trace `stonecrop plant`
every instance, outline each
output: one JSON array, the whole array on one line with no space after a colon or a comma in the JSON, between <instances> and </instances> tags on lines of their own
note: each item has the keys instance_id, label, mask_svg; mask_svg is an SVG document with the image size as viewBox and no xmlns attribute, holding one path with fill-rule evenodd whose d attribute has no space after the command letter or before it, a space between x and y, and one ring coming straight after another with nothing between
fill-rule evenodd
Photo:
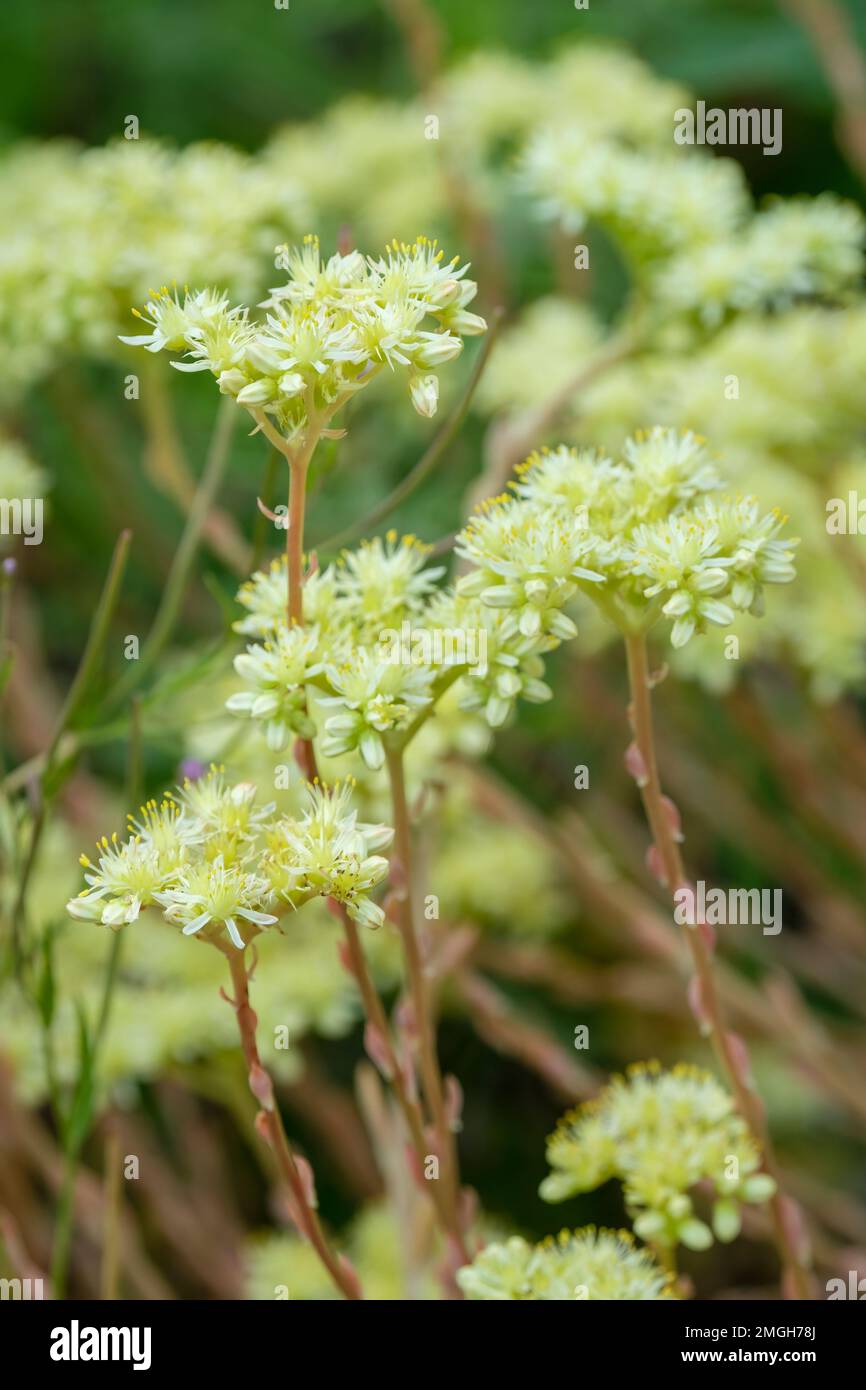
<instances>
[{"instance_id":1,"label":"stonecrop plant","mask_svg":"<svg viewBox=\"0 0 866 1390\"><path fill-rule=\"evenodd\" d=\"M855 1202L824 1202L850 1136L845 1129L801 1183L786 1126L838 1106L847 1127L865 1117L856 1040L866 750L851 697L866 688L863 531L831 537L823 511L828 488L844 501L865 484L866 218L841 196L755 200L740 162L674 142L673 115L692 95L614 48L581 44L544 61L474 53L405 101L355 96L245 155L213 142L178 150L147 136L92 149L47 144L0 159L11 232L0 262L0 406L0 686L21 764L0 769L0 914L9 921L10 965L0 976L13 1104L44 1112L59 1153L30 1135L39 1184L0 1185L0 1254L26 1249L6 1215L10 1193L58 1187L49 1279L55 1297L91 1282L93 1221L80 1173L89 1142L146 1148L144 1113L176 1146L136 1205L148 1232L117 1262L121 1209L107 1156L102 1295L175 1296L149 1261L164 1244L178 1261L180 1295L304 1300L667 1301L728 1291L740 1253L761 1242L761 1295L813 1298L816 1269L848 1257L862 1221ZM29 698L45 674L31 608L10 600L37 528L88 510L46 466L51 426L24 438L31 397L58 411L93 470L100 507L144 483L184 515L177 552L165 546L161 510L142 529L148 581L166 571L149 632L118 678L109 646L132 536L122 530L67 699ZM796 889L796 943L777 946L672 910L735 863ZM131 476L101 411L99 376L131 382L143 436L141 467ZM212 415L211 447L197 479L174 410ZM185 1197L176 1175L201 1144L211 1187ZM588 257L613 270L606 300L579 280ZM230 1178L245 1186L225 1230L212 1229ZM199 549L219 567L196 600L189 581ZM506 1164L523 1197L518 1218L497 1195ZM533 1126L515 1124L522 1076L531 1077ZM440 466L455 442L470 490ZM402 509L432 475L436 503ZM75 845L105 827L75 874ZM398 476L396 461L422 441L417 465ZM112 750L127 743L122 792ZM250 1211L268 1232L244 1234Z\"/></svg>"},{"instance_id":2,"label":"stonecrop plant","mask_svg":"<svg viewBox=\"0 0 866 1390\"><path fill-rule=\"evenodd\" d=\"M361 1297L360 1283L345 1257L334 1255L318 1219L312 1177L290 1148L259 1055L243 954L254 937L314 897L325 897L345 922L348 967L357 980L368 1013L368 1049L395 1087L421 1168L431 1142L445 1170L436 1203L457 1263L467 1255L453 1135L456 1118L439 1071L414 908L403 750L434 700L432 671L386 663L368 644L371 623L396 617L424 595L435 576L418 577L421 554L411 546L371 544L333 574L310 575L309 593L318 622L308 628L303 542L306 475L319 439L335 435L330 420L384 368L407 370L410 399L420 415L433 415L439 401L436 368L462 351L462 334L484 332L485 320L467 311L477 286L426 237L404 246L394 242L378 261L355 252L322 260L318 239L310 236L299 250L285 252L290 279L265 302L265 319L254 319L217 290L156 293L142 316L151 331L123 341L151 352L185 350L181 370L210 370L221 392L245 409L290 465L282 610L273 612L273 573L254 575L242 598L251 616L240 625L270 637L237 658L236 668L249 687L229 698L229 709L264 722L270 749L279 750L296 734L305 750L300 756L313 778L308 807L298 819L274 818L273 804L254 810L255 785L225 786L219 771L144 809L127 842L101 840L97 866L84 859L88 888L70 904L70 912L115 927L154 903L168 922L227 951L234 987L234 1001L251 1088L262 1106L262 1126L288 1186L293 1217L345 1297ZM355 926L381 926L385 912L369 895L388 873L387 860L371 851L387 846L396 835L402 886L397 907L426 1105L435 1140L427 1140L415 1083L403 1074L411 1059L399 1058ZM339 709L325 719L322 753L332 757L358 748L370 769L388 762L395 829L361 822L349 807L351 789L319 786L308 690L318 680L327 692L320 703Z\"/></svg>"},{"instance_id":3,"label":"stonecrop plant","mask_svg":"<svg viewBox=\"0 0 866 1390\"><path fill-rule=\"evenodd\" d=\"M291 933L293 915L312 898L325 897L346 928L347 965L364 999L367 1051L395 1090L420 1171L435 1155L434 1204L446 1241L445 1286L477 1298L563 1299L585 1284L590 1298L669 1297L669 1277L619 1235L579 1232L533 1248L517 1237L479 1253L456 1160L457 1084L439 1072L424 942L418 928L405 751L452 685L461 708L481 714L494 730L513 717L517 699L548 700L543 657L579 632L569 611L588 598L625 637L633 683L635 741L627 755L657 834L657 870L672 890L680 885L675 808L657 789L646 717L646 633L667 618L675 648L744 610L760 615L765 585L793 580L793 539L780 537L785 521L748 498L724 496L722 475L701 438L656 426L625 441L619 459L566 447L533 455L518 471L512 494L485 502L455 543L469 570L450 587L415 537L366 540L322 571L304 554L305 479L315 449L338 411L383 368L409 370L409 392L419 414L434 413L438 381L418 374L460 352L463 333L484 331L484 319L465 310L477 288L426 239L390 247L385 260L338 254L323 262L317 239L308 237L301 251L288 253L289 283L268 298L260 321L215 290L156 295L145 311L152 332L125 340L150 351L186 349L180 369L206 370L289 461L286 557L255 573L240 591L239 633L257 638L233 662L243 687L228 697L226 709L261 726L272 754L295 742L299 763L314 775L305 809L296 817L277 814L273 802L256 809L254 783L227 784L219 769L144 807L125 841L102 839L96 865L83 856L87 888L68 905L72 915L117 928L153 905L184 934L209 942L228 956L251 1089L262 1106L262 1129L282 1166L295 1222L345 1297L361 1297L361 1281L344 1256L335 1255L316 1215L312 1176L288 1143L258 1051L245 951L263 930ZM741 1095L741 1114L710 1076L685 1070L660 1079L642 1072L595 1103L591 1117L569 1118L548 1149L555 1171L541 1192L554 1201L620 1174L636 1232L658 1249L707 1247L713 1233L693 1212L689 1191L702 1178L716 1182L715 1232L728 1240L738 1231L738 1201L772 1198L776 1191ZM382 927L388 913L400 927L412 1024L393 1033L356 929ZM393 827L358 820L350 783L330 788L318 782L317 751L326 760L355 757L369 773L387 769ZM732 1040L713 1011L709 950L701 927L693 939L702 1007L735 1083L743 1089L742 1065L731 1064ZM390 871L382 850L392 843L392 895L384 909L372 896ZM779 1217L782 1257L801 1272Z\"/></svg>"}]
</instances>

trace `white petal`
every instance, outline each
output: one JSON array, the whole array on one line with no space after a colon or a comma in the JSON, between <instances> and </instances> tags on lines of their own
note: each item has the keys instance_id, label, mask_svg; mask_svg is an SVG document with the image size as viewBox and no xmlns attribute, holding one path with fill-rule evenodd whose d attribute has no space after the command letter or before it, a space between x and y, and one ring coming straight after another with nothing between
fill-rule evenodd
<instances>
[{"instance_id":1,"label":"white petal","mask_svg":"<svg viewBox=\"0 0 866 1390\"><path fill-rule=\"evenodd\" d=\"M204 912L183 927L182 931L184 935L191 935L197 932L211 920L211 914L208 912Z\"/></svg>"}]
</instances>

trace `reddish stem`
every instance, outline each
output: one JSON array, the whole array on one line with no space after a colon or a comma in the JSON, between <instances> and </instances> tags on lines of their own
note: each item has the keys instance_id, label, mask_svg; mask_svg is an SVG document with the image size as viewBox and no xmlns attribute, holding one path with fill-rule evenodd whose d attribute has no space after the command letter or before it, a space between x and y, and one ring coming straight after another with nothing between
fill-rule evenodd
<instances>
[{"instance_id":1,"label":"reddish stem","mask_svg":"<svg viewBox=\"0 0 866 1390\"><path fill-rule=\"evenodd\" d=\"M348 1299L355 1300L364 1297L357 1277L347 1261L333 1252L322 1229L318 1216L288 1140L274 1096L271 1079L261 1063L256 1038L257 1018L249 1000L249 978L244 953L228 946L224 952L228 959L234 990L233 1006L237 1017L241 1043L249 1074L250 1088L262 1107L257 1118L256 1127L268 1143L276 1159L280 1172L290 1191L293 1212L301 1234L309 1240L338 1290Z\"/></svg>"},{"instance_id":2,"label":"reddish stem","mask_svg":"<svg viewBox=\"0 0 866 1390\"><path fill-rule=\"evenodd\" d=\"M804 1299L812 1298L811 1283L803 1256L796 1248L791 1228L795 1222L789 1219L794 1204L782 1192L779 1172L759 1098L746 1079L744 1061L738 1039L727 1029L717 988L710 947L701 926L684 928L698 985L701 1014L706 1023L717 1060L728 1078L739 1110L762 1152L764 1170L774 1178L777 1192L769 1202L775 1237L792 1295ZM649 672L645 636L634 633L625 637L631 698L629 713L637 751L638 785L656 849L670 894L687 884L675 829L676 814L661 788L656 755L651 706L651 678Z\"/></svg>"}]
</instances>

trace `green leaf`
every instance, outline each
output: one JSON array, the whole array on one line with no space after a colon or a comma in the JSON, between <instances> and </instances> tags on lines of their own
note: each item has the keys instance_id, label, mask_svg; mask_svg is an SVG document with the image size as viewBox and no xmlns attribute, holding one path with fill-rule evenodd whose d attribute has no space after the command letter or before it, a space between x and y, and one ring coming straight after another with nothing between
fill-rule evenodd
<instances>
[{"instance_id":1,"label":"green leaf","mask_svg":"<svg viewBox=\"0 0 866 1390\"><path fill-rule=\"evenodd\" d=\"M42 967L35 994L35 1001L42 1024L46 1030L50 1029L55 1014L56 996L53 962L54 933L49 929L43 936L41 944Z\"/></svg>"},{"instance_id":2,"label":"green leaf","mask_svg":"<svg viewBox=\"0 0 866 1390\"><path fill-rule=\"evenodd\" d=\"M87 1019L83 1006L79 1000L76 1006L78 1032L79 1069L69 1113L66 1121L64 1138L67 1153L77 1154L86 1138L92 1120L94 1089L94 1056Z\"/></svg>"}]
</instances>

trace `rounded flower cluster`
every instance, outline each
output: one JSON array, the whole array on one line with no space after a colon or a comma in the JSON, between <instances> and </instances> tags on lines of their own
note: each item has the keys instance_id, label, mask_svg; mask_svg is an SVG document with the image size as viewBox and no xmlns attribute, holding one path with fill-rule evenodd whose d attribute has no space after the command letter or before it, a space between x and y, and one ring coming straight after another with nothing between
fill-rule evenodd
<instances>
[{"instance_id":1,"label":"rounded flower cluster","mask_svg":"<svg viewBox=\"0 0 866 1390\"><path fill-rule=\"evenodd\" d=\"M112 1006L105 1026L96 1081L99 1107L110 1097L126 1102L136 1081L150 1081L179 1067L204 1066L215 1080L222 1074L224 1060L237 1050L237 1020L219 996L225 981L225 964L216 950L197 950L156 911L142 911L138 919L123 926L122 966L114 981ZM16 1094L29 1104L41 1105L53 1084L73 1088L78 1077L81 1016L93 1030L102 1010L107 944L103 932L81 929L81 922L63 919L64 904L79 885L70 829L57 823L47 828L31 881L30 911L23 936L26 950L39 950L49 923L58 926L52 934L52 967L55 980L64 982L56 995L52 1025L54 1056L49 1079L40 1018L14 978L0 984L0 1008L5 1019L3 1052L12 1069ZM312 1034L327 1039L345 1037L356 1025L363 1010L355 981L341 966L338 948L345 932L321 898L291 916L291 925L284 935L272 928L256 937L255 1003L262 1054L269 1071L287 1083L300 1077L306 1062L302 1041ZM397 935L377 930L366 935L364 946L378 988L391 991L402 977ZM5 858L0 870L0 900L12 907L18 881L13 867ZM296 789L279 793L281 799L295 803ZM298 806L306 798L302 786L297 788ZM262 770L262 779L272 777L271 767Z\"/></svg>"},{"instance_id":2,"label":"rounded flower cluster","mask_svg":"<svg viewBox=\"0 0 866 1390\"><path fill-rule=\"evenodd\" d=\"M6 213L7 232L0 264L0 336L5 364L3 394L30 384L48 371L60 355L72 352L116 357L116 339L126 326L129 304L139 302L166 279L182 284L214 280L235 296L251 298L264 292L275 245L298 234L309 223L310 206L295 176L287 170L279 180L255 157L216 143L199 143L177 150L144 136L85 150L70 142L53 142L12 151L0 164L0 197Z\"/></svg>"},{"instance_id":3,"label":"rounded flower cluster","mask_svg":"<svg viewBox=\"0 0 866 1390\"><path fill-rule=\"evenodd\" d=\"M775 595L760 623L749 613L737 612L731 628L709 627L704 638L672 653L674 670L720 693L733 686L747 659L759 651L764 658L785 661L803 673L814 697L825 702L866 682L866 602L857 576L856 551L862 538L827 535L827 497L847 498L850 488L863 494L863 478L856 466L862 452L862 381L866 366L866 313L862 308L803 305L769 317L745 314L729 322L705 343L623 361L581 389L572 416L557 426L561 437L611 453L619 449L624 429L636 429L651 413L670 426L702 432L724 460L728 491L754 496L763 515L777 505L791 517L791 531L801 537L797 552L798 583ZM547 321L573 323L576 334L587 311L549 300L543 315L527 312L500 336L478 397L489 412L532 407L534 398L521 395L525 381L531 384L546 351ZM558 391L575 372L567 363L552 367L551 391ZM600 619L582 629L583 644L614 632ZM736 636L739 660L730 660L729 636ZM584 357L575 338L576 361Z\"/></svg>"},{"instance_id":4,"label":"rounded flower cluster","mask_svg":"<svg viewBox=\"0 0 866 1390\"><path fill-rule=\"evenodd\" d=\"M357 922L378 927L385 916L369 895L387 874L387 860L374 852L389 845L393 833L387 826L361 823L350 806L351 786L308 787L307 806L298 817L276 815L273 804L257 808L254 783L227 784L220 769L215 768L199 781L187 781L177 794L167 793L162 803L148 802L138 819L131 817L127 840L102 838L96 863L82 855L87 887L67 904L70 915L116 928L136 920L144 909L157 904L170 924L224 947L227 939L240 950L263 929L280 924L280 917L317 897L331 897L344 904Z\"/></svg>"},{"instance_id":5,"label":"rounded flower cluster","mask_svg":"<svg viewBox=\"0 0 866 1390\"><path fill-rule=\"evenodd\" d=\"M744 1121L736 1112L732 1098L709 1073L683 1064L664 1072L658 1064L638 1064L623 1077L616 1077L600 1096L567 1114L547 1143L547 1159L553 1170L540 1186L542 1198L553 1203L596 1188L616 1176L623 1184L625 1200L639 1237L667 1247L680 1243L698 1251L711 1246L714 1232L721 1241L733 1240L740 1230L740 1204L766 1201L776 1189L772 1177L760 1171L760 1156ZM708 1183L714 1195L712 1229L694 1213L691 1193L699 1183Z\"/></svg>"},{"instance_id":6,"label":"rounded flower cluster","mask_svg":"<svg viewBox=\"0 0 866 1390\"><path fill-rule=\"evenodd\" d=\"M543 213L559 218L570 232L579 232L590 218L604 224L638 262L653 265L665 258L734 234L747 218L751 204L741 167L733 160L634 149L613 139L589 139L580 124L555 125L534 134L523 157L523 178L528 191L539 200Z\"/></svg>"},{"instance_id":7,"label":"rounded flower cluster","mask_svg":"<svg viewBox=\"0 0 866 1390\"><path fill-rule=\"evenodd\" d=\"M845 301L862 281L866 259L866 220L855 204L827 195L812 199L770 201L765 209L755 213L742 171L733 159L710 159L701 154L639 148L607 131L605 138L587 138L586 123L570 115L536 131L529 140L522 161L522 180L545 214L559 219L569 232L579 232L589 219L599 222L620 243L634 275L650 292L655 326L671 316L689 316L705 330L715 330L729 315L745 312L776 312L799 300Z\"/></svg>"},{"instance_id":8,"label":"rounded flower cluster","mask_svg":"<svg viewBox=\"0 0 866 1390\"><path fill-rule=\"evenodd\" d=\"M775 202L758 213L738 237L715 241L690 249L672 260L659 275L657 287L659 298L666 310L694 315L705 327L715 329L728 315L745 311L770 312L787 309L798 300L844 300L862 280L866 261L866 221L857 206L826 194L818 198Z\"/></svg>"},{"instance_id":9,"label":"rounded flower cluster","mask_svg":"<svg viewBox=\"0 0 866 1390\"><path fill-rule=\"evenodd\" d=\"M412 536L399 538L391 531L386 538L364 542L305 583L303 597L305 629L287 629L285 613L286 571L284 559L251 577L238 594L246 612L236 630L259 637L234 663L246 687L228 699L229 710L263 722L270 748L284 747L293 731L307 738L320 721L324 756L337 757L357 749L368 769L382 767L388 741L395 745L410 738L449 687L456 683L461 709L482 712L490 727L499 727L509 718L519 697L535 703L549 699L552 692L543 680L543 655L558 645L560 636L524 619L523 628L508 612L439 584L443 567L426 565L428 550ZM570 635L574 626L559 614L559 634Z\"/></svg>"},{"instance_id":10,"label":"rounded flower cluster","mask_svg":"<svg viewBox=\"0 0 866 1390\"><path fill-rule=\"evenodd\" d=\"M534 1246L519 1236L488 1245L457 1276L460 1287L469 1299L491 1301L526 1300L545 1301L652 1301L674 1297L669 1276L655 1262L649 1251L636 1246L629 1232L600 1230L587 1226L572 1233L564 1230L557 1238L550 1237Z\"/></svg>"},{"instance_id":11,"label":"rounded flower cluster","mask_svg":"<svg viewBox=\"0 0 866 1390\"><path fill-rule=\"evenodd\" d=\"M513 495L485 505L459 536L456 549L475 567L457 585L461 594L478 595L484 604L507 612L522 634L549 633L559 639L575 635L574 621L562 610L579 591L594 601L609 620L625 631L646 630L662 616L673 620L671 643L679 648L709 625L728 626L737 612L761 613L764 585L790 582L794 577L792 553L796 541L778 538L785 520L776 513L762 513L754 499L715 497L723 483L700 437L658 427L627 440L618 462L598 452L564 448L532 456L522 468Z\"/></svg>"},{"instance_id":12,"label":"rounded flower cluster","mask_svg":"<svg viewBox=\"0 0 866 1390\"><path fill-rule=\"evenodd\" d=\"M317 420L319 427L385 367L406 372L410 399L421 416L436 414L439 390L437 369L460 354L465 336L484 332L485 320L467 310L478 289L456 257L447 263L436 242L421 236L411 244L393 242L377 260L355 251L322 259L318 237L308 236L301 247L280 249L289 280L270 292L263 321L252 318L247 308L229 306L229 298L214 290L178 293L164 289L147 302L142 318L149 332L122 338L124 342L153 351L186 349L186 360L172 363L183 371L211 371L222 392L253 413L261 411L273 417L284 436L291 439Z\"/></svg>"}]
</instances>

